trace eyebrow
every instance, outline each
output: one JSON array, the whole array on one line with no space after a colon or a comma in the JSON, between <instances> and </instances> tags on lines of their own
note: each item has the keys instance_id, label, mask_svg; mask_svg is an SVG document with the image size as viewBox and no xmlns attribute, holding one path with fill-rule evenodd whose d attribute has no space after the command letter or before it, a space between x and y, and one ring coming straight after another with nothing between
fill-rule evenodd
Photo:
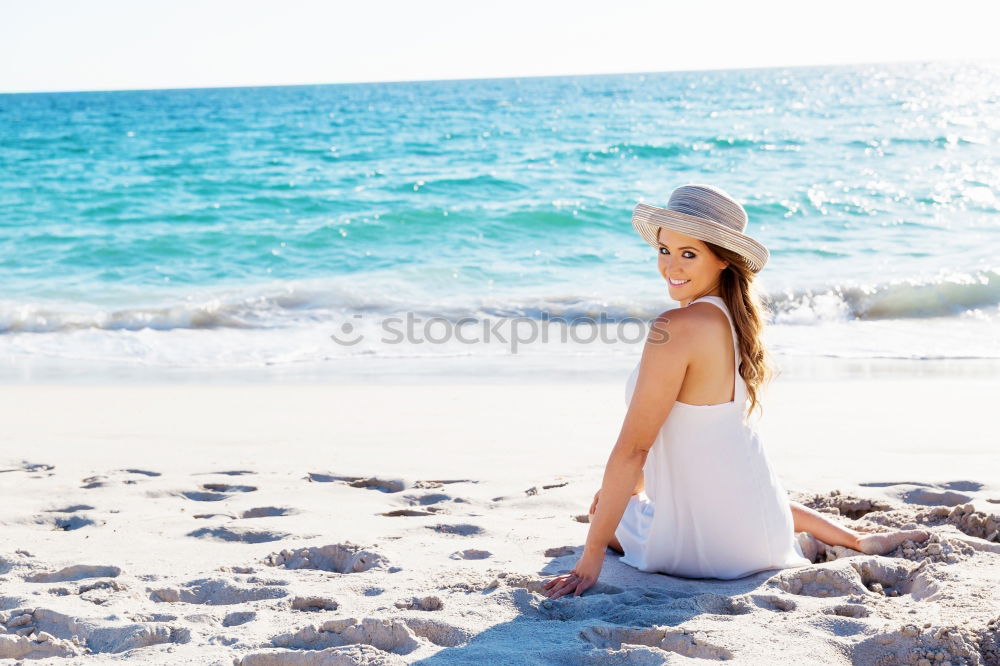
<instances>
[{"instance_id":1,"label":"eyebrow","mask_svg":"<svg viewBox=\"0 0 1000 666\"><path fill-rule=\"evenodd\" d=\"M697 251L697 248L695 248L691 246L683 246L683 247L676 248L681 250L685 249L689 249ZM668 247L668 246L662 243L659 243L661 247Z\"/></svg>"}]
</instances>

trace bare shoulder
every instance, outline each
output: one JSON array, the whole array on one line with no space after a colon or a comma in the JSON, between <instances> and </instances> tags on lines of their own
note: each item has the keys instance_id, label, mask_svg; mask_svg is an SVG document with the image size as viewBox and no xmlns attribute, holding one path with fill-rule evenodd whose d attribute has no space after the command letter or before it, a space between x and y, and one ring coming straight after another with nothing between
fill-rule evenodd
<instances>
[{"instance_id":1,"label":"bare shoulder","mask_svg":"<svg viewBox=\"0 0 1000 666\"><path fill-rule=\"evenodd\" d=\"M718 306L705 302L698 302L682 309L689 318L693 327L697 327L699 334L706 336L714 336L729 337L730 327L729 318Z\"/></svg>"},{"instance_id":2,"label":"bare shoulder","mask_svg":"<svg viewBox=\"0 0 1000 666\"><path fill-rule=\"evenodd\" d=\"M692 319L703 321L720 321L728 325L728 320L725 313L717 306L705 301L700 301L691 304L687 307L677 309Z\"/></svg>"},{"instance_id":3,"label":"bare shoulder","mask_svg":"<svg viewBox=\"0 0 1000 666\"><path fill-rule=\"evenodd\" d=\"M727 337L729 330L729 323L725 314L717 307L709 303L699 302L686 307L679 307L664 311L651 322L647 343L672 343L667 345L661 344L653 346L673 349L673 353L694 353L705 346L710 345L718 338Z\"/></svg>"},{"instance_id":4,"label":"bare shoulder","mask_svg":"<svg viewBox=\"0 0 1000 666\"><path fill-rule=\"evenodd\" d=\"M675 308L661 313L651 321L646 345L648 349L668 353L674 357L681 353L685 353L696 338L696 332L699 326L699 321L705 316L699 313L695 316L685 308Z\"/></svg>"},{"instance_id":5,"label":"bare shoulder","mask_svg":"<svg viewBox=\"0 0 1000 666\"><path fill-rule=\"evenodd\" d=\"M653 326L665 330L672 329L679 332L687 331L696 332L705 326L720 321L724 324L728 325L726 317L717 307L707 303L699 302L686 307L679 307L663 311L652 322Z\"/></svg>"}]
</instances>

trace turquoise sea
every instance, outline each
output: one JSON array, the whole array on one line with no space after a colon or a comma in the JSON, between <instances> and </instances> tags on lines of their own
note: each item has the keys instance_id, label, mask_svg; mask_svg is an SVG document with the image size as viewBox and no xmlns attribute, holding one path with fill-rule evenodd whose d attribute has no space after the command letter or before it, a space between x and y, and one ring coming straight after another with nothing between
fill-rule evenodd
<instances>
[{"instance_id":1,"label":"turquoise sea","mask_svg":"<svg viewBox=\"0 0 1000 666\"><path fill-rule=\"evenodd\" d=\"M673 187L689 182L716 184L741 200L750 216L748 231L772 250L760 286L770 308L767 342L776 355L857 359L1000 359L1000 63L982 61L340 85L0 95L0 357L8 368L80 362L134 367L209 369L309 366L332 376L353 363L450 358L452 363L530 355L574 365L580 357L635 358L642 338L528 342L516 350L497 339L388 340L378 336L388 318L434 321L443 331L471 318L500 328L560 317L575 323L590 317L607 328L676 307L655 269L656 255L630 227L631 210L638 200L664 206ZM361 340L348 345L330 338L346 332Z\"/></svg>"}]
</instances>

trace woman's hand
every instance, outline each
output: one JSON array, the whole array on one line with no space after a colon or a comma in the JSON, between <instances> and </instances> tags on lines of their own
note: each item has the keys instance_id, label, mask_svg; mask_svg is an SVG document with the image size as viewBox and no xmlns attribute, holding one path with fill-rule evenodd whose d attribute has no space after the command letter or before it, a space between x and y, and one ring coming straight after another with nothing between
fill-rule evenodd
<instances>
[{"instance_id":1,"label":"woman's hand","mask_svg":"<svg viewBox=\"0 0 1000 666\"><path fill-rule=\"evenodd\" d=\"M577 561L576 565L570 573L555 578L547 582L543 586L546 591L545 595L551 599L556 599L569 594L580 596L584 591L592 586L597 582L604 560L604 552L596 553L585 551L582 557Z\"/></svg>"},{"instance_id":2,"label":"woman's hand","mask_svg":"<svg viewBox=\"0 0 1000 666\"><path fill-rule=\"evenodd\" d=\"M595 493L592 504L588 512L589 515L593 515L596 511L597 505L598 505L599 497L601 491L600 489Z\"/></svg>"}]
</instances>

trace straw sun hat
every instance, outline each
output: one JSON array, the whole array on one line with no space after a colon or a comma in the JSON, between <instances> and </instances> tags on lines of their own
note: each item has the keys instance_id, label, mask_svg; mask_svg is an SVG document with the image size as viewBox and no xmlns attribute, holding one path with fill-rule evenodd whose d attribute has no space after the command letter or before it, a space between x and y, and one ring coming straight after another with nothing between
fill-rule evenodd
<instances>
[{"instance_id":1,"label":"straw sun hat","mask_svg":"<svg viewBox=\"0 0 1000 666\"><path fill-rule=\"evenodd\" d=\"M631 222L645 241L655 248L659 247L657 240L657 228L662 227L705 241L713 243L740 254L746 261L752 272L757 273L763 268L769 257L768 249L755 239L743 233L748 223L748 216L742 205L721 189L705 184L685 184L674 189L665 209L640 202L635 206Z\"/></svg>"}]
</instances>

